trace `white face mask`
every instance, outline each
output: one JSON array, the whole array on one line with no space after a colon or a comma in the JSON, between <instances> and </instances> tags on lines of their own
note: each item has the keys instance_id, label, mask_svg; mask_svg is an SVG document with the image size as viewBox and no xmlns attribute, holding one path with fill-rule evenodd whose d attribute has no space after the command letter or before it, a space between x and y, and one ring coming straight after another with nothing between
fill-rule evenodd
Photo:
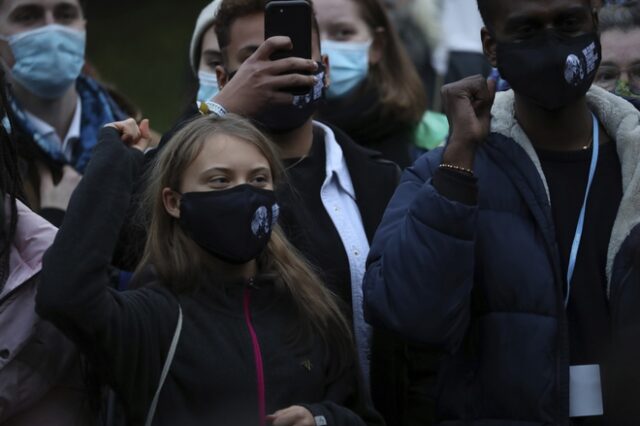
<instances>
[{"instance_id":1,"label":"white face mask","mask_svg":"<svg viewBox=\"0 0 640 426\"><path fill-rule=\"evenodd\" d=\"M369 50L373 41L361 42L338 42L325 39L322 43L322 50L329 58L331 77L331 84L327 92L327 97L331 99L339 98L347 94L353 90L366 79L369 71Z\"/></svg>"},{"instance_id":2,"label":"white face mask","mask_svg":"<svg viewBox=\"0 0 640 426\"><path fill-rule=\"evenodd\" d=\"M79 76L83 68L86 42L86 32L56 24L52 24L33 30L22 32L10 37L0 36L0 38L8 42L16 62L11 71L12 77L22 86L40 98L49 99L56 99L63 95Z\"/></svg>"},{"instance_id":3,"label":"white face mask","mask_svg":"<svg viewBox=\"0 0 640 426\"><path fill-rule=\"evenodd\" d=\"M197 97L197 101L204 102L209 101L218 94L220 90L219 87L216 74L211 73L203 71L198 71L199 85L199 89Z\"/></svg>"}]
</instances>

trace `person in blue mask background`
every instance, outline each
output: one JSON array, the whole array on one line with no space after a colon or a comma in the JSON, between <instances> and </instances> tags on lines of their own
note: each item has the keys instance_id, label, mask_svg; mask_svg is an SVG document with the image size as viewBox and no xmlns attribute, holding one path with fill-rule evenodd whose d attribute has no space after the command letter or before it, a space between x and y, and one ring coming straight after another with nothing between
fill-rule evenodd
<instances>
[{"instance_id":1,"label":"person in blue mask background","mask_svg":"<svg viewBox=\"0 0 640 426\"><path fill-rule=\"evenodd\" d=\"M175 131L198 114L198 105L211 100L220 92L216 71L216 67L222 63L222 55L215 29L214 22L223 0L213 0L202 10L197 19L190 43L189 52L189 61L193 75L198 79L197 92L192 96L173 126L168 132L163 135L160 145L164 144L174 135Z\"/></svg>"},{"instance_id":2,"label":"person in blue mask background","mask_svg":"<svg viewBox=\"0 0 640 426\"><path fill-rule=\"evenodd\" d=\"M190 45L190 62L193 72L198 78L198 91L196 97L197 101L204 102L210 100L219 93L219 88L215 68L222 63L221 52L213 23L223 0L214 0L205 7L198 17Z\"/></svg>"},{"instance_id":3,"label":"person in blue mask background","mask_svg":"<svg viewBox=\"0 0 640 426\"><path fill-rule=\"evenodd\" d=\"M327 92L327 102L320 109L320 118L338 126L359 144L381 152L384 158L394 161L403 168L412 164L417 154L440 145L449 131L445 116L427 111L427 101L423 85L380 0L317 0L316 11L321 31L323 53L328 56L331 67L331 84ZM416 145L422 148L418 153L413 149Z\"/></svg>"},{"instance_id":4,"label":"person in blue mask background","mask_svg":"<svg viewBox=\"0 0 640 426\"><path fill-rule=\"evenodd\" d=\"M16 118L16 135L26 198L30 206L55 224L60 223L72 192L80 180L97 139L98 130L105 124L135 114L115 102L107 90L90 77L82 73L85 66L86 23L83 5L80 0L32 0L28 2L17 0L0 1L0 64L5 70L10 87L9 106ZM8 128L6 118L3 123Z\"/></svg>"},{"instance_id":5,"label":"person in blue mask background","mask_svg":"<svg viewBox=\"0 0 640 426\"><path fill-rule=\"evenodd\" d=\"M417 137L427 106L423 85L387 14L382 2L378 0L316 0L314 4L322 38L322 50L329 58L331 82L327 90L327 102L320 107L319 118L342 128L356 143L380 152L384 158L393 161L403 168L412 164ZM401 337L377 329L372 339L371 372L371 388L375 406L381 412L388 424L402 426L431 424L433 404L429 395L433 393L438 352L409 345ZM440 144L449 132L445 116L427 112L426 119L434 147ZM436 127L431 123L435 117Z\"/></svg>"}]
</instances>

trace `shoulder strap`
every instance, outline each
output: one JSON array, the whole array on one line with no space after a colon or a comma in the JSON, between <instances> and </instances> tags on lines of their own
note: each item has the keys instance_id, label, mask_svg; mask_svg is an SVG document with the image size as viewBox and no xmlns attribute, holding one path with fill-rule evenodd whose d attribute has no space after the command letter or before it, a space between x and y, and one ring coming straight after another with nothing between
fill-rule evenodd
<instances>
[{"instance_id":1,"label":"shoulder strap","mask_svg":"<svg viewBox=\"0 0 640 426\"><path fill-rule=\"evenodd\" d=\"M178 320L172 342L162 371L158 387L150 406L145 424L145 426L151 426L156 410L159 397L172 363L181 334L183 317L181 307L179 304L179 313Z\"/></svg>"}]
</instances>

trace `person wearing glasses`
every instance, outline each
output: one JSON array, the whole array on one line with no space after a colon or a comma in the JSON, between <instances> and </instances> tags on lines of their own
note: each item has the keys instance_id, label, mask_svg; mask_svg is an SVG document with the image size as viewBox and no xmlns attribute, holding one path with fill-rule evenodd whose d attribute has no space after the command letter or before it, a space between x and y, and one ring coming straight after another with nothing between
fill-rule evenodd
<instances>
[{"instance_id":1,"label":"person wearing glasses","mask_svg":"<svg viewBox=\"0 0 640 426\"><path fill-rule=\"evenodd\" d=\"M640 4L636 1L629 1L619 4L610 4L601 9L599 15L601 30L602 55L603 59L595 81L597 85L630 101L636 108L640 108Z\"/></svg>"}]
</instances>

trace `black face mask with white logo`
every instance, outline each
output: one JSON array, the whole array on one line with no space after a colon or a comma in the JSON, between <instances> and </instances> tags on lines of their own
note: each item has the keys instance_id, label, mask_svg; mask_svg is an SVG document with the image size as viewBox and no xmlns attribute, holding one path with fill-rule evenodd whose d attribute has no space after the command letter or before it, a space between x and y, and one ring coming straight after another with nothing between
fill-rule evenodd
<instances>
[{"instance_id":1,"label":"black face mask with white logo","mask_svg":"<svg viewBox=\"0 0 640 426\"><path fill-rule=\"evenodd\" d=\"M244 264L258 257L265 249L270 239L273 228L277 222L279 210L274 191L257 188L251 185L240 185L227 190L183 193L180 205L180 225L187 235L203 248L216 257L233 264Z\"/></svg>"},{"instance_id":2,"label":"black face mask with white logo","mask_svg":"<svg viewBox=\"0 0 640 426\"><path fill-rule=\"evenodd\" d=\"M573 37L564 37L552 32L548 32L524 41L508 43L497 43L497 54L498 68L502 77L508 82L516 93L543 108L550 111L557 110L575 101L586 94L592 84L601 61L601 47L598 33L595 32Z\"/></svg>"}]
</instances>

